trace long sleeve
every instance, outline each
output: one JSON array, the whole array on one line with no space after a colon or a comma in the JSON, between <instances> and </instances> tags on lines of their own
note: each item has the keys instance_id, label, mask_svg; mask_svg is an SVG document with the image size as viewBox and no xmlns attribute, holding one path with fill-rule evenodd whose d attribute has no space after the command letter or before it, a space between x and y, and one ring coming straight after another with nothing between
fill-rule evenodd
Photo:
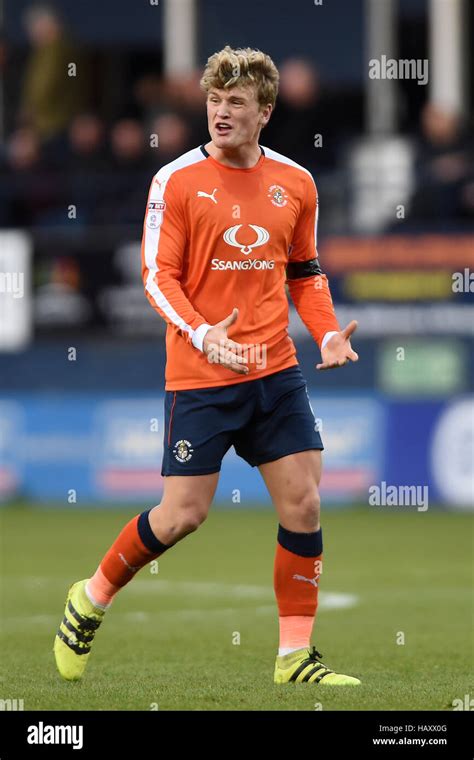
<instances>
[{"instance_id":1,"label":"long sleeve","mask_svg":"<svg viewBox=\"0 0 474 760\"><path fill-rule=\"evenodd\" d=\"M196 311L184 292L181 285L183 259L187 243L187 235L186 222L179 185L174 175L168 176L164 173L158 172L151 184L143 228L142 247L142 276L146 295L152 306L167 322L178 330L185 340L201 350L204 336L210 326L201 314Z\"/></svg>"},{"instance_id":2,"label":"long sleeve","mask_svg":"<svg viewBox=\"0 0 474 760\"><path fill-rule=\"evenodd\" d=\"M307 192L295 227L287 269L287 282L291 298L304 324L317 343L321 348L325 334L335 331L341 331L335 312L327 278L320 268L317 247L318 200L316 187L312 178L308 177L306 184Z\"/></svg>"}]
</instances>

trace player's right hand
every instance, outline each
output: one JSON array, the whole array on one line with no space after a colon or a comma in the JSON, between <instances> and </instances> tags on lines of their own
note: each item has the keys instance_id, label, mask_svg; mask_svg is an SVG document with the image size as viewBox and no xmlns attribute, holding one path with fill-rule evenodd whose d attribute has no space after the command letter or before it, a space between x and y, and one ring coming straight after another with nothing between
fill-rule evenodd
<instances>
[{"instance_id":1,"label":"player's right hand","mask_svg":"<svg viewBox=\"0 0 474 760\"><path fill-rule=\"evenodd\" d=\"M230 315L210 328L204 336L203 345L203 351L207 355L209 363L216 363L239 374L248 374L249 370L246 357L243 354L244 350L242 345L230 339L227 335L227 330L237 321L239 311L235 307Z\"/></svg>"}]
</instances>

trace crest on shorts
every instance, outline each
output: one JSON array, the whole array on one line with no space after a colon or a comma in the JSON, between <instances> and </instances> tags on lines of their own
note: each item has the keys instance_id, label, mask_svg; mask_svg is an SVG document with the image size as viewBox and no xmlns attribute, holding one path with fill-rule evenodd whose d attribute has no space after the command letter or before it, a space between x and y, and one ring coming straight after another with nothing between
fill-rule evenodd
<instances>
[{"instance_id":1,"label":"crest on shorts","mask_svg":"<svg viewBox=\"0 0 474 760\"><path fill-rule=\"evenodd\" d=\"M278 185L273 185L269 187L268 196L271 200L272 204L278 207L282 207L286 206L288 202L288 198L287 194L285 190L282 186Z\"/></svg>"},{"instance_id":2,"label":"crest on shorts","mask_svg":"<svg viewBox=\"0 0 474 760\"><path fill-rule=\"evenodd\" d=\"M178 462L184 463L188 461L192 458L193 449L191 443L187 440L181 439L174 445L173 452Z\"/></svg>"}]
</instances>

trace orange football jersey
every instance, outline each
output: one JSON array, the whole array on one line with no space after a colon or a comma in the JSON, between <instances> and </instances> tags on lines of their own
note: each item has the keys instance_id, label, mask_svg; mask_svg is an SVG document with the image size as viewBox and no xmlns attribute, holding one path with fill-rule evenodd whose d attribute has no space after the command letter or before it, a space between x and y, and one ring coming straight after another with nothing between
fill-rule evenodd
<instances>
[{"instance_id":1,"label":"orange football jersey","mask_svg":"<svg viewBox=\"0 0 474 760\"><path fill-rule=\"evenodd\" d=\"M325 333L339 330L326 277L319 268L316 246L318 203L316 186L310 173L292 160L266 147L261 147L261 155L256 165L246 169L229 167L214 159L203 146L191 150L160 169L151 182L142 238L142 272L146 294L151 304L167 322L166 347L166 391L227 385L253 380L297 364L295 345L288 333L288 301L285 288L286 281L299 314L320 346ZM229 338L243 345L250 372L246 375L237 374L209 360L202 350L203 338L208 328L229 315L234 307L238 307L240 316L228 332Z\"/></svg>"}]
</instances>

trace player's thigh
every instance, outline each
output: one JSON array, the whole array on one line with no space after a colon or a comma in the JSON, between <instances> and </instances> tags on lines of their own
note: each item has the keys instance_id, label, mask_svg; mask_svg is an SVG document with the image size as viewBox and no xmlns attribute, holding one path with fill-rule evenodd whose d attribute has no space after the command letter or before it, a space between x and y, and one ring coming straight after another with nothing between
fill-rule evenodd
<instances>
[{"instance_id":1,"label":"player's thigh","mask_svg":"<svg viewBox=\"0 0 474 760\"><path fill-rule=\"evenodd\" d=\"M319 510L320 506L319 491L319 486L322 470L322 451L315 449L310 449L282 457L276 460L259 465L259 470L268 490L282 525L290 530L305 530L319 521Z\"/></svg>"},{"instance_id":2,"label":"player's thigh","mask_svg":"<svg viewBox=\"0 0 474 760\"><path fill-rule=\"evenodd\" d=\"M197 509L201 510L207 514L211 505L217 487L219 476L219 472L209 474L189 476L166 476L164 479L164 486L161 506L166 505L179 507L181 509Z\"/></svg>"}]
</instances>

